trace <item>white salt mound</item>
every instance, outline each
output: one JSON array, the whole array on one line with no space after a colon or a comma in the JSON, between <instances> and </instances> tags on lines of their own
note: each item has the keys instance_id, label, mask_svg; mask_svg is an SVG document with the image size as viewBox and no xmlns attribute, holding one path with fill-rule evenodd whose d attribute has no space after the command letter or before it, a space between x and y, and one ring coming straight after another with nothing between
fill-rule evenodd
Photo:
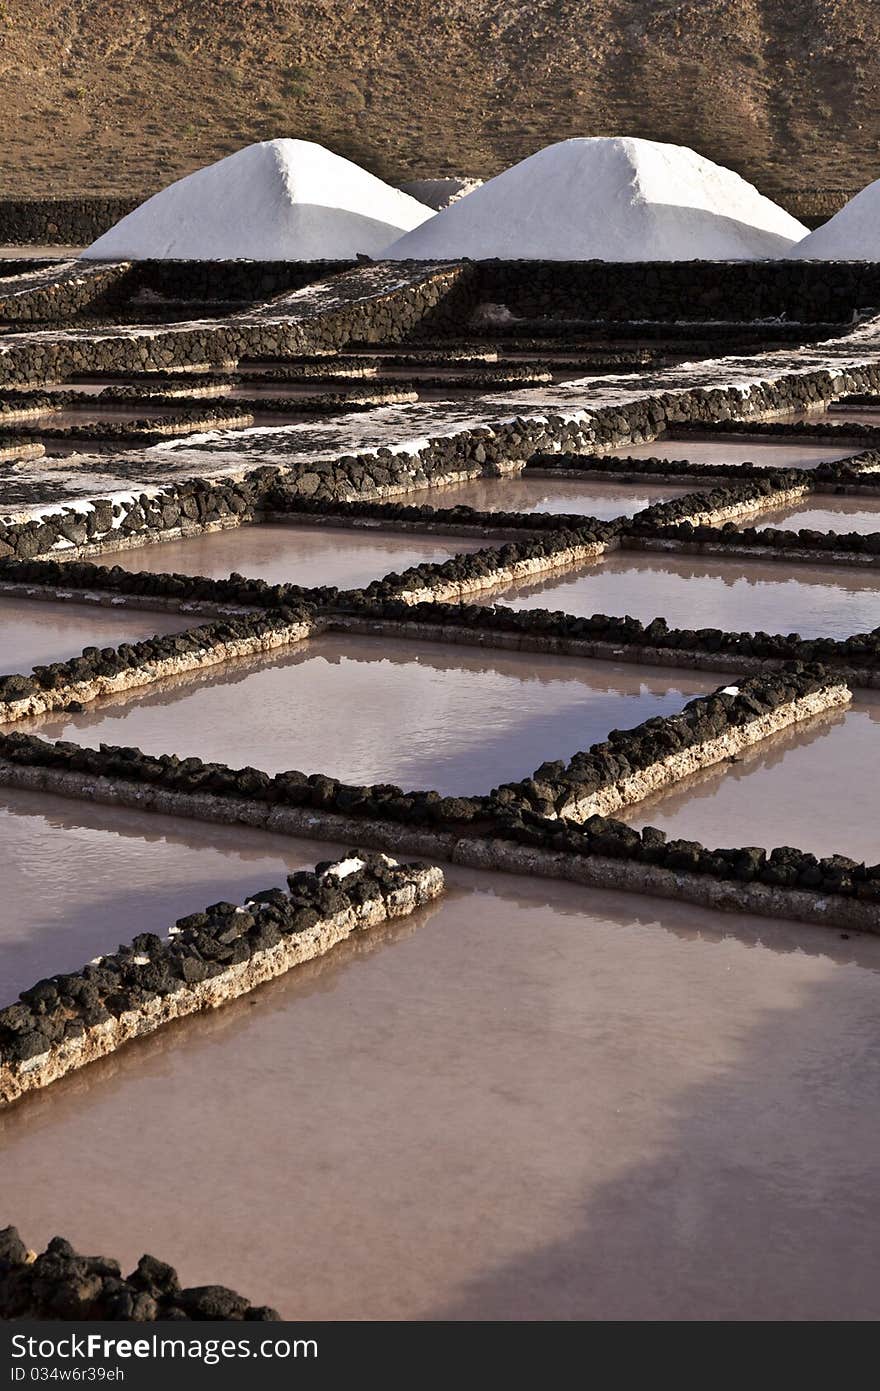
<instances>
[{"instance_id":1,"label":"white salt mound","mask_svg":"<svg viewBox=\"0 0 880 1391\"><path fill-rule=\"evenodd\" d=\"M393 259L506 258L619 261L752 259L782 256L807 233L803 225L730 170L717 165L685 147L626 137L574 138L549 146L502 173L386 248L383 256Z\"/></svg>"},{"instance_id":2,"label":"white salt mound","mask_svg":"<svg viewBox=\"0 0 880 1391\"><path fill-rule=\"evenodd\" d=\"M121 220L81 254L92 259L143 259L147 258L303 260L352 258L359 253L372 255L382 250L390 240L433 217L430 209L351 162L312 142L284 138L253 144L168 186Z\"/></svg>"},{"instance_id":3,"label":"white salt mound","mask_svg":"<svg viewBox=\"0 0 880 1391\"><path fill-rule=\"evenodd\" d=\"M848 202L829 221L810 233L788 253L790 257L803 259L880 261L880 179L864 188Z\"/></svg>"}]
</instances>

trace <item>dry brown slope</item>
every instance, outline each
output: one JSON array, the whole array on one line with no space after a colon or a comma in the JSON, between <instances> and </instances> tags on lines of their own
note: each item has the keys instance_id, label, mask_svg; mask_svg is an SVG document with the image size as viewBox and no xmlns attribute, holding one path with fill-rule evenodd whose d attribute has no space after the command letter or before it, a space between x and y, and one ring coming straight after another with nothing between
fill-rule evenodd
<instances>
[{"instance_id":1,"label":"dry brown slope","mask_svg":"<svg viewBox=\"0 0 880 1391\"><path fill-rule=\"evenodd\" d=\"M486 176L554 139L576 134L629 133L689 143L768 188L857 186L880 172L880 9L875 0L422 0L149 0L0 0L0 87L3 117L0 144L0 195L50 196L83 192L141 195L249 141L285 133L319 140L389 177L465 172Z\"/></svg>"}]
</instances>

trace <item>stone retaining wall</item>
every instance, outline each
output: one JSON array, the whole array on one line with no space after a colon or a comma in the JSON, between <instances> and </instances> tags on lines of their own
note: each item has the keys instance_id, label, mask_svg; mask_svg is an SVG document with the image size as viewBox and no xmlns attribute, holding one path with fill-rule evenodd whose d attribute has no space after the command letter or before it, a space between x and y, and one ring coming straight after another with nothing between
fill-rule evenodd
<instances>
[{"instance_id":1,"label":"stone retaining wall","mask_svg":"<svg viewBox=\"0 0 880 1391\"><path fill-rule=\"evenodd\" d=\"M755 527L719 529L712 524L695 523L647 528L644 533L626 537L622 544L627 548L672 553L716 555L726 558L757 558L802 563L871 567L880 565L880 533L836 532L820 532L808 529L792 530Z\"/></svg>"},{"instance_id":2,"label":"stone retaining wall","mask_svg":"<svg viewBox=\"0 0 880 1391\"><path fill-rule=\"evenodd\" d=\"M511 541L499 547L489 547L467 554L459 554L444 562L419 565L377 581L351 594L370 602L397 599L410 606L428 601L447 602L546 574L557 569L567 569L599 558L616 536L616 528L611 525L580 518L588 523L572 530L553 530L545 537ZM344 607L350 596L343 595L339 601Z\"/></svg>"},{"instance_id":3,"label":"stone retaining wall","mask_svg":"<svg viewBox=\"0 0 880 1391\"><path fill-rule=\"evenodd\" d=\"M254 895L242 906L222 902L179 920L166 938L144 932L116 952L98 958L78 971L48 978L21 993L19 1002L0 1010L0 1104L5 1105L181 1017L220 1006L299 964L324 954L352 933L409 913L438 896L445 885L438 867L402 866L384 856L352 851L345 859L288 876L288 890L269 889Z\"/></svg>"},{"instance_id":4,"label":"stone retaining wall","mask_svg":"<svg viewBox=\"0 0 880 1391\"><path fill-rule=\"evenodd\" d=\"M498 815L491 826L462 821L465 799L433 799L433 820L391 820L384 789L346 789L351 797L343 799L330 779L300 776L303 800L296 806L273 797L270 783L280 790L279 780L251 773L249 778L191 759L183 770L172 760L148 760L130 750L97 751L48 745L36 738L0 735L0 783L149 812L189 817L226 825L243 824L286 835L341 840L356 838L360 843L473 867L562 878L583 884L682 899L724 911L753 912L833 927L877 932L880 925L880 865L867 867L840 855L821 858L788 846L768 853L752 847L712 850L692 841L668 840L664 832L647 826L642 832L608 818L592 817L583 826L521 810ZM148 778L131 780L143 762L150 765Z\"/></svg>"},{"instance_id":5,"label":"stone retaining wall","mask_svg":"<svg viewBox=\"0 0 880 1391\"><path fill-rule=\"evenodd\" d=\"M345 617L337 620L353 630L413 636L426 641L459 642L504 649L566 654L668 666L738 671L758 670L788 662L818 663L839 673L847 683L867 688L880 688L880 631L858 634L844 640L827 638L805 639L788 635L727 631L715 628L694 630L671 628L661 616L646 624L634 617L599 615L583 617L542 609L512 609L501 603L494 606L428 602L411 605L400 599L369 602L356 595L346 596Z\"/></svg>"},{"instance_id":6,"label":"stone retaining wall","mask_svg":"<svg viewBox=\"0 0 880 1391\"><path fill-rule=\"evenodd\" d=\"M8 198L0 200L0 245L43 245L82 246L90 243L136 207L141 200L127 198L97 197L22 199Z\"/></svg>"},{"instance_id":7,"label":"stone retaining wall","mask_svg":"<svg viewBox=\"0 0 880 1391\"><path fill-rule=\"evenodd\" d=\"M577 754L568 762L545 762L531 778L500 786L492 796L503 810L526 809L550 820L558 818L582 822L594 815L607 815L667 787L699 769L716 764L780 730L822 712L849 703L852 695L838 677L830 676L823 668L792 665L770 675L751 677L688 702L679 715L652 718L631 730L613 731L605 741Z\"/></svg>"},{"instance_id":8,"label":"stone retaining wall","mask_svg":"<svg viewBox=\"0 0 880 1391\"><path fill-rule=\"evenodd\" d=\"M104 314L120 310L128 294L133 274L131 264L124 262L93 263L75 260L48 267L33 269L10 276L2 276L2 261L0 270L0 323L21 324L56 322L85 313Z\"/></svg>"}]
</instances>

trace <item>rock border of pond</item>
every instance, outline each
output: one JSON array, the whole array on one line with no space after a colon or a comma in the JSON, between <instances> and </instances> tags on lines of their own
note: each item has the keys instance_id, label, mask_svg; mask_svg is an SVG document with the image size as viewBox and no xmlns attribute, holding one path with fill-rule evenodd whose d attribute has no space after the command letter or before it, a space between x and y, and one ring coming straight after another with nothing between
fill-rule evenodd
<instances>
[{"instance_id":1,"label":"rock border of pond","mask_svg":"<svg viewBox=\"0 0 880 1391\"><path fill-rule=\"evenodd\" d=\"M15 732L0 734L0 784L228 824L241 823L285 834L360 840L387 850L400 850L468 863L468 843L512 839L529 844L630 861L625 874L594 868L603 885L650 893L659 873L686 868L700 879L687 890L694 902L707 901L702 875L738 880L744 850L690 850L683 861L679 841L666 850L664 834L647 829L641 834L600 814L633 803L794 723L843 706L851 696L836 675L795 664L788 669L751 678L688 702L678 715L653 718L630 730L611 732L606 740L564 762L545 762L532 776L473 797L442 796L434 791L407 792L392 784L352 785L316 772L287 771L273 776L252 767L233 769L219 763L103 745L97 749ZM787 860L798 872L780 881L772 854L749 850L755 864L770 864L766 876L751 874L765 886L807 895L775 902L774 915L880 931L880 866L868 867L837 855L822 859L787 847ZM597 845L565 838L576 821L593 833L600 822L602 839ZM729 906L743 908L749 898L737 890Z\"/></svg>"},{"instance_id":2,"label":"rock border of pond","mask_svg":"<svg viewBox=\"0 0 880 1391\"><path fill-rule=\"evenodd\" d=\"M506 606L424 602L412 605L395 598L371 604L357 594L346 595L346 607L331 618L330 627L377 636L409 637L420 640L682 668L753 674L788 662L819 663L837 672L848 685L868 689L880 689L880 631L858 634L843 640L827 638L805 639L791 635L728 631L720 629L675 629L659 616L647 624L633 617L597 614L588 618L544 609L514 609Z\"/></svg>"},{"instance_id":3,"label":"rock border of pond","mask_svg":"<svg viewBox=\"0 0 880 1391\"><path fill-rule=\"evenodd\" d=\"M199 626L112 647L87 646L81 655L68 661L36 666L30 674L0 676L0 723L11 723L24 718L61 709L77 709L102 697L144 687L173 676L199 671L240 657L275 651L304 641L314 630L313 614L307 610L276 610L270 614L230 615Z\"/></svg>"},{"instance_id":4,"label":"rock border of pond","mask_svg":"<svg viewBox=\"0 0 880 1391\"><path fill-rule=\"evenodd\" d=\"M0 1318L7 1320L87 1320L139 1322L166 1321L280 1321L281 1315L270 1306L255 1306L230 1288L219 1285L182 1288L175 1268L151 1255L144 1253L129 1276L123 1276L119 1262L109 1257L79 1255L68 1240L55 1235L40 1254L28 1249L13 1225L0 1230Z\"/></svg>"},{"instance_id":5,"label":"rock border of pond","mask_svg":"<svg viewBox=\"0 0 880 1391\"><path fill-rule=\"evenodd\" d=\"M323 955L351 934L414 911L442 894L445 880L438 866L401 865L383 853L353 850L341 859L288 875L288 890L274 888L258 891L241 905L221 901L178 920L165 937L146 932L77 970L46 978L21 992L18 1001L0 1009L0 1105L6 1105L184 1016L219 1007L302 963Z\"/></svg>"},{"instance_id":6,"label":"rock border of pond","mask_svg":"<svg viewBox=\"0 0 880 1391\"><path fill-rule=\"evenodd\" d=\"M351 811L282 806L251 796L232 798L209 791L187 792L130 781L123 775L85 774L64 766L37 762L10 762L0 755L0 784L62 796L225 825L241 824L296 837L355 841L379 850L418 855L471 868L556 878L594 887L678 899L720 911L743 912L846 930L880 933L880 866L868 867L839 854L821 858L786 845L768 852L758 847L708 848L695 841L672 840L655 828L635 829L611 818L593 817L581 825L524 811L499 817L493 829L479 836L460 823L449 829L405 824L376 815L366 819ZM317 801L332 781L312 776ZM208 768L204 785L216 784L216 773Z\"/></svg>"}]
</instances>

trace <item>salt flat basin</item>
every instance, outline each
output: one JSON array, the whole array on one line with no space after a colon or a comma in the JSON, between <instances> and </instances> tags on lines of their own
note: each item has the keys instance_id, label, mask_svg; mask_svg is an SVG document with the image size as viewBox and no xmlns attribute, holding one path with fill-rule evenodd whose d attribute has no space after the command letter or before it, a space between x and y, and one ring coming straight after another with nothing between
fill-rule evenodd
<instances>
[{"instance_id":1,"label":"salt flat basin","mask_svg":"<svg viewBox=\"0 0 880 1391\"><path fill-rule=\"evenodd\" d=\"M850 709L819 717L773 736L742 755L737 763L721 765L693 775L665 794L653 797L619 815L636 826L653 825L667 832L669 837L697 840L713 848L748 844L770 849L786 844L823 856L839 853L870 864L880 863L880 819L878 815L877 777L880 766L880 696L855 701Z\"/></svg>"},{"instance_id":2,"label":"salt flat basin","mask_svg":"<svg viewBox=\"0 0 880 1391\"><path fill-rule=\"evenodd\" d=\"M481 511L509 511L581 514L606 520L622 516L631 516L647 507L680 494L685 489L671 485L641 483L630 485L624 483L522 477L509 479L483 478L441 488L421 489L401 496L397 501L406 505L444 508L465 505Z\"/></svg>"},{"instance_id":3,"label":"salt flat basin","mask_svg":"<svg viewBox=\"0 0 880 1391\"><path fill-rule=\"evenodd\" d=\"M0 596L0 669L3 673L26 672L38 665L67 660L82 653L84 647L94 645L100 647L113 646L191 627L201 621L187 615L99 607L87 604L22 599Z\"/></svg>"},{"instance_id":4,"label":"salt flat basin","mask_svg":"<svg viewBox=\"0 0 880 1391\"><path fill-rule=\"evenodd\" d=\"M796 530L807 529L820 531L853 532L868 534L880 531L880 489L877 498L861 495L847 495L817 494L802 503L776 511L765 512L756 517L744 519L742 526L771 527L783 530Z\"/></svg>"},{"instance_id":5,"label":"salt flat basin","mask_svg":"<svg viewBox=\"0 0 880 1391\"><path fill-rule=\"evenodd\" d=\"M874 1040L880 997L880 942L756 918L722 916L668 901L582 890L573 885L448 870L449 895L421 913L356 936L330 954L217 1011L182 1021L28 1098L1 1116L5 1210L35 1247L62 1231L83 1251L113 1253L129 1271L145 1249L173 1263L186 1284L223 1282L297 1320L875 1319L880 1311L880 1220L875 1199L880 1148Z\"/></svg>"},{"instance_id":6,"label":"salt flat basin","mask_svg":"<svg viewBox=\"0 0 880 1391\"><path fill-rule=\"evenodd\" d=\"M248 830L80 803L41 793L0 788L0 862L3 866L4 890L0 912L0 1005L47 975L79 968L98 954L115 950L120 942L128 943L139 932L152 931L165 935L177 918L223 899L241 903L252 892L281 883L292 869L309 867L332 851L327 845Z\"/></svg>"},{"instance_id":7,"label":"salt flat basin","mask_svg":"<svg viewBox=\"0 0 880 1391\"><path fill-rule=\"evenodd\" d=\"M622 446L606 452L609 457L656 458L675 460L688 460L694 463L711 464L729 463L735 465L746 462L777 468L812 468L823 462L830 462L851 456L864 447L856 442L840 444L814 442L806 440L787 443L769 437L731 436L725 440L692 438L678 439L658 439L648 443Z\"/></svg>"},{"instance_id":8,"label":"salt flat basin","mask_svg":"<svg viewBox=\"0 0 880 1391\"><path fill-rule=\"evenodd\" d=\"M833 422L852 421L875 426L880 424L880 407L876 409L852 407L834 407L823 414L819 419Z\"/></svg>"},{"instance_id":9,"label":"salt flat basin","mask_svg":"<svg viewBox=\"0 0 880 1391\"><path fill-rule=\"evenodd\" d=\"M574 571L560 572L539 583L515 585L483 595L482 602L503 604L520 609L545 608L582 616L600 614L633 616L647 623L657 616L665 617L671 626L692 629L715 627L733 631L797 632L806 638L826 636L840 639L875 628L880 621L880 596L876 574L826 565L797 565L796 570L778 562L733 558L716 560L697 556L677 556L655 552L619 551L592 565Z\"/></svg>"},{"instance_id":10,"label":"salt flat basin","mask_svg":"<svg viewBox=\"0 0 880 1391\"><path fill-rule=\"evenodd\" d=\"M455 536L422 536L390 531L306 526L295 523L265 523L228 529L183 540L160 542L100 556L100 564L117 565L129 571L172 572L224 579L234 572L273 583L292 583L305 586L334 585L342 589L361 587L394 571L399 572L419 563L439 563L459 552L470 552L488 543L481 540L472 541Z\"/></svg>"},{"instance_id":11,"label":"salt flat basin","mask_svg":"<svg viewBox=\"0 0 880 1391\"><path fill-rule=\"evenodd\" d=\"M72 256L78 256L83 248L54 245L39 245L35 244L21 245L12 244L0 246L0 259L66 259Z\"/></svg>"},{"instance_id":12,"label":"salt flat basin","mask_svg":"<svg viewBox=\"0 0 880 1391\"><path fill-rule=\"evenodd\" d=\"M275 772L293 769L326 774L360 784L391 782L410 788L433 788L445 794L483 794L502 781L530 775L543 760L567 757L605 737L612 728L627 728L655 715L676 711L690 698L726 683L723 675L520 654L478 653L462 646L326 635L274 658L239 659L190 678L176 678L121 698L107 698L75 716L65 712L17 723L16 727L51 739L64 738L95 747L101 742L136 746L151 754L174 753Z\"/></svg>"}]
</instances>

